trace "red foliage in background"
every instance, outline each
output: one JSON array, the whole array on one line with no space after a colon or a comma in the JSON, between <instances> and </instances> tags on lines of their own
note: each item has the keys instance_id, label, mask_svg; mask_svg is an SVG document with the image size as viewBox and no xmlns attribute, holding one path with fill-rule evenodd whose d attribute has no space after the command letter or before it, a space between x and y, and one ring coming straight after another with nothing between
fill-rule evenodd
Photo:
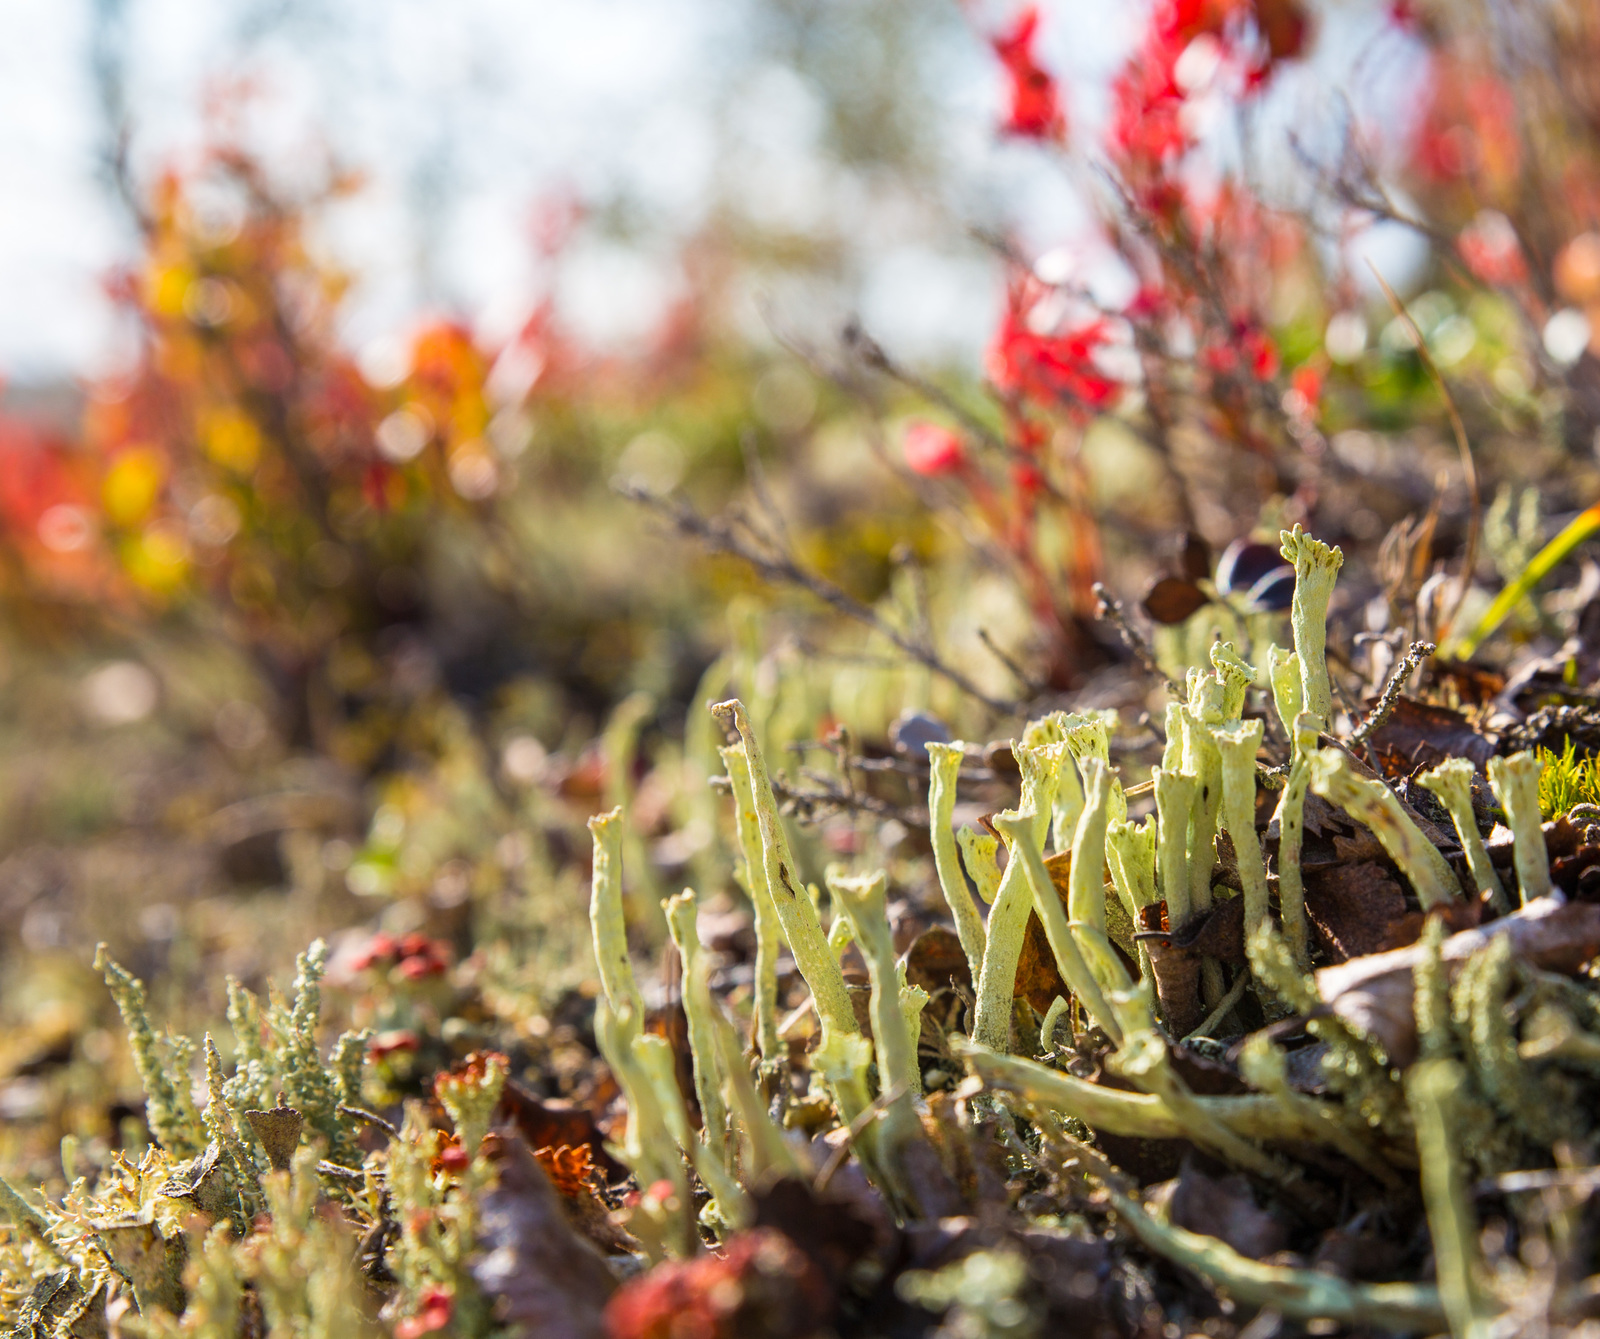
<instances>
[{"instance_id":1,"label":"red foliage in background","mask_svg":"<svg viewBox=\"0 0 1600 1339\"><path fill-rule=\"evenodd\" d=\"M1011 28L992 39L992 45L1009 78L1009 112L1001 128L1005 133L1025 138L1062 139L1067 131L1056 80L1038 62L1034 53L1040 18L1037 6L1029 5L1020 11Z\"/></svg>"}]
</instances>

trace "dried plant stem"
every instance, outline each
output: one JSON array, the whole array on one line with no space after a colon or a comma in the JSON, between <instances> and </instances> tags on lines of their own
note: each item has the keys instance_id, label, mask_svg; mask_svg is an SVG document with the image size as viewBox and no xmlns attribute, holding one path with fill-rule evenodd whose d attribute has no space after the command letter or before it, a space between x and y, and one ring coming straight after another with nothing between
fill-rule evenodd
<instances>
[{"instance_id":1,"label":"dried plant stem","mask_svg":"<svg viewBox=\"0 0 1600 1339\"><path fill-rule=\"evenodd\" d=\"M1424 641L1414 641L1401 662L1392 672L1374 708L1346 742L1348 747L1354 750L1362 747L1385 722L1397 705L1407 682L1424 660L1436 652L1437 644Z\"/></svg>"},{"instance_id":2,"label":"dried plant stem","mask_svg":"<svg viewBox=\"0 0 1600 1339\"><path fill-rule=\"evenodd\" d=\"M704 517L685 503L657 494L625 480L614 485L620 494L665 514L681 532L695 538L714 551L739 558L770 582L800 588L845 616L872 629L906 655L1000 715L1012 715L1020 708L1017 702L996 698L984 692L966 675L948 663L931 648L899 631L877 611L834 583L800 565L788 552L760 549L722 518Z\"/></svg>"}]
</instances>

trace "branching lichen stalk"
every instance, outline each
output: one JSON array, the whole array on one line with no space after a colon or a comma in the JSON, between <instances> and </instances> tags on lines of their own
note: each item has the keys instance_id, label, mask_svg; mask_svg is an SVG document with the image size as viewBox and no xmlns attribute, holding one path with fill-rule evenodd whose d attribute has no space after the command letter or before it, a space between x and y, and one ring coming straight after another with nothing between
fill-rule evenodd
<instances>
[{"instance_id":1,"label":"branching lichen stalk","mask_svg":"<svg viewBox=\"0 0 1600 1339\"><path fill-rule=\"evenodd\" d=\"M999 1050L1008 1050L1016 975L1033 900L1021 862L1016 861L1014 848L988 917L986 950L977 984L973 1034L976 1039ZM1063 744L1033 748L1018 745L1014 751L1022 774L1020 811L1030 814L1030 845L1039 846L1050 819L1057 778L1063 767L1068 765Z\"/></svg>"},{"instance_id":2,"label":"branching lichen stalk","mask_svg":"<svg viewBox=\"0 0 1600 1339\"><path fill-rule=\"evenodd\" d=\"M1264 721L1258 719L1214 732L1220 754L1223 780L1223 804L1226 826L1233 843L1244 902L1244 927L1246 936L1252 934L1268 916L1268 891L1265 866L1255 828L1256 769L1254 761L1263 741Z\"/></svg>"},{"instance_id":3,"label":"branching lichen stalk","mask_svg":"<svg viewBox=\"0 0 1600 1339\"><path fill-rule=\"evenodd\" d=\"M1347 755L1338 749L1326 748L1309 753L1310 788L1323 798L1369 827L1412 885L1424 910L1460 897L1460 885L1441 852L1428 841L1389 788L1381 782L1356 773Z\"/></svg>"},{"instance_id":4,"label":"branching lichen stalk","mask_svg":"<svg viewBox=\"0 0 1600 1339\"><path fill-rule=\"evenodd\" d=\"M752 987L758 1049L765 1064L775 1064L784 1053L778 1033L777 1000L777 967L781 943L781 925L766 879L763 850L748 761L742 743L723 747L720 751L728 776L735 806L737 839L742 859L745 888L753 909L756 945Z\"/></svg>"},{"instance_id":5,"label":"branching lichen stalk","mask_svg":"<svg viewBox=\"0 0 1600 1339\"><path fill-rule=\"evenodd\" d=\"M1197 782L1195 776L1179 771L1170 771L1163 767L1153 771L1158 827L1158 870L1160 891L1166 902L1169 927L1178 930L1189 921L1191 910L1187 846L1189 824Z\"/></svg>"},{"instance_id":6,"label":"branching lichen stalk","mask_svg":"<svg viewBox=\"0 0 1600 1339\"><path fill-rule=\"evenodd\" d=\"M663 903L669 930L682 962L682 1000L686 1016L696 1095L702 1114L702 1137L712 1154L725 1167L732 1169L727 1110L723 1100L721 1078L718 1069L713 1019L703 1011L703 1003L709 996L694 984L706 977L707 971L697 926L696 901L693 890L686 890Z\"/></svg>"},{"instance_id":7,"label":"branching lichen stalk","mask_svg":"<svg viewBox=\"0 0 1600 1339\"><path fill-rule=\"evenodd\" d=\"M1304 812L1306 795L1310 784L1310 754L1315 750L1320 729L1320 719L1308 712L1300 712L1292 720L1290 732L1293 750L1287 781L1276 812L1279 827L1278 872L1280 905L1284 934L1297 963L1304 969L1310 966L1301 861L1304 835ZM1298 683L1291 700L1298 700Z\"/></svg>"},{"instance_id":8,"label":"branching lichen stalk","mask_svg":"<svg viewBox=\"0 0 1600 1339\"><path fill-rule=\"evenodd\" d=\"M1552 887L1549 870L1549 859L1542 828L1537 786L1544 764L1529 750L1511 756L1491 758L1486 769L1491 786L1505 813L1514 838L1514 862L1523 903L1549 894Z\"/></svg>"},{"instance_id":9,"label":"branching lichen stalk","mask_svg":"<svg viewBox=\"0 0 1600 1339\"><path fill-rule=\"evenodd\" d=\"M1449 812L1463 849L1470 873L1478 891L1487 894L1493 909L1503 915L1511 910L1510 901L1489 856L1478 828L1472 800L1471 785L1475 770L1471 761L1465 758L1449 758L1418 778L1421 784L1439 798Z\"/></svg>"},{"instance_id":10,"label":"branching lichen stalk","mask_svg":"<svg viewBox=\"0 0 1600 1339\"><path fill-rule=\"evenodd\" d=\"M1012 858L1031 893L1033 907L1038 913L1062 976L1083 1007L1117 1043L1121 1043L1122 1031L1103 991L1101 981L1091 967L1069 923L1033 835L1037 829L1035 816L1027 811L997 814L993 820L1000 831L1010 839ZM1112 983L1111 989L1125 989L1130 984L1125 975ZM974 1039L987 1046L982 1038Z\"/></svg>"},{"instance_id":11,"label":"branching lichen stalk","mask_svg":"<svg viewBox=\"0 0 1600 1339\"><path fill-rule=\"evenodd\" d=\"M930 775L928 805L931 839L938 879L973 979L977 979L982 967L986 938L983 920L973 902L956 848L953 819L959 771L965 755L965 746L960 743L929 742L926 746L930 762Z\"/></svg>"},{"instance_id":12,"label":"branching lichen stalk","mask_svg":"<svg viewBox=\"0 0 1600 1339\"><path fill-rule=\"evenodd\" d=\"M922 1085L917 1070L916 1039L910 1032L901 1005L896 960L886 909L886 876L881 871L868 876L848 877L830 871L827 881L830 892L852 923L869 972L870 1006L881 1093L887 1095L878 1142L879 1157L904 1202L914 1205L917 1201L915 1187L904 1172L903 1157L907 1146L925 1137L913 1102Z\"/></svg>"},{"instance_id":13,"label":"branching lichen stalk","mask_svg":"<svg viewBox=\"0 0 1600 1339\"><path fill-rule=\"evenodd\" d=\"M1483 1288L1474 1224L1448 1109L1465 1078L1459 1066L1448 1060L1419 1061L1407 1076L1407 1097L1416 1131L1423 1193L1443 1306L1449 1317L1451 1332L1463 1339L1491 1339L1497 1311Z\"/></svg>"},{"instance_id":14,"label":"branching lichen stalk","mask_svg":"<svg viewBox=\"0 0 1600 1339\"><path fill-rule=\"evenodd\" d=\"M829 947L819 919L800 881L760 749L742 703L735 699L712 706L713 713L731 720L741 737L748 762L763 851L763 865L768 888L797 967L810 989L824 1030L852 1036L859 1031L841 970Z\"/></svg>"},{"instance_id":15,"label":"branching lichen stalk","mask_svg":"<svg viewBox=\"0 0 1600 1339\"><path fill-rule=\"evenodd\" d=\"M1326 621L1332 593L1344 557L1341 550L1310 537L1297 523L1291 531L1280 532L1282 557L1294 566L1296 578L1291 608L1291 624L1296 656L1299 660L1302 688L1302 708L1319 718L1325 729L1332 716L1331 685L1326 664Z\"/></svg>"},{"instance_id":16,"label":"branching lichen stalk","mask_svg":"<svg viewBox=\"0 0 1600 1339\"><path fill-rule=\"evenodd\" d=\"M602 987L615 1015L627 1014L635 1025L642 1027L645 1011L628 950L622 888L622 811L618 807L605 814L592 817L587 822L593 837L590 919L594 951Z\"/></svg>"}]
</instances>

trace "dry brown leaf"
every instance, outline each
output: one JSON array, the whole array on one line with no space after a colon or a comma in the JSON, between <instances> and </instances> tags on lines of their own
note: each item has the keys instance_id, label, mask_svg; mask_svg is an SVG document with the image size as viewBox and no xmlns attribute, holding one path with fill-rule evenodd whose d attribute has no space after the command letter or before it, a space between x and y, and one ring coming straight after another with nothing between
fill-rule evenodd
<instances>
[{"instance_id":1,"label":"dry brown leaf","mask_svg":"<svg viewBox=\"0 0 1600 1339\"><path fill-rule=\"evenodd\" d=\"M525 1143L514 1135L490 1133L483 1148L499 1173L498 1185L484 1195L477 1206L479 1250L469 1264L473 1277L493 1303L497 1320L530 1339L605 1339L604 1306L616 1283L601 1255L570 1226L560 1196Z\"/></svg>"}]
</instances>

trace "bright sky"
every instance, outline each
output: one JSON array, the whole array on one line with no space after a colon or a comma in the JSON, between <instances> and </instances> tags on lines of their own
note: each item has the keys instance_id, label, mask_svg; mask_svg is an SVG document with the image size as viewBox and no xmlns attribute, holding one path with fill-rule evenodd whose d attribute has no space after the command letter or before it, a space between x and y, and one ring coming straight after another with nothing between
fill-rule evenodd
<instances>
[{"instance_id":1,"label":"bright sky","mask_svg":"<svg viewBox=\"0 0 1600 1339\"><path fill-rule=\"evenodd\" d=\"M0 15L0 372L23 382L88 372L114 361L118 344L98 280L132 245L128 230L96 175L100 119L90 62L95 12L119 13L136 170L169 161L195 146L207 80L246 63L272 95L260 133L274 161L289 168L314 161L320 143L366 174L368 189L331 219L325 241L361 280L347 333L358 348L441 306L505 330L525 311L535 278L526 237L532 201L564 187L591 201L624 199L636 221L627 243L589 234L567 267L559 297L572 320L597 339L618 339L647 329L676 286L675 241L691 233L719 192L752 220L803 234L845 236L848 251L838 284L755 285L748 322L828 322L855 310L893 347L918 358L971 356L986 334L1000 299L996 269L963 229L1012 221L1041 249L1083 237L1086 217L1069 179L1030 146L997 143L993 131L1002 85L992 60L952 7L932 20L923 47L944 160L928 198L838 166L821 146L822 105L813 86L761 52L767 7L754 0L340 0L7 0ZM1059 0L1047 10L1040 51L1073 93L1075 119L1093 121L1107 80L1137 32L1138 11L1088 0ZM1351 22L1339 17L1326 30L1330 47L1350 47Z\"/></svg>"}]
</instances>

